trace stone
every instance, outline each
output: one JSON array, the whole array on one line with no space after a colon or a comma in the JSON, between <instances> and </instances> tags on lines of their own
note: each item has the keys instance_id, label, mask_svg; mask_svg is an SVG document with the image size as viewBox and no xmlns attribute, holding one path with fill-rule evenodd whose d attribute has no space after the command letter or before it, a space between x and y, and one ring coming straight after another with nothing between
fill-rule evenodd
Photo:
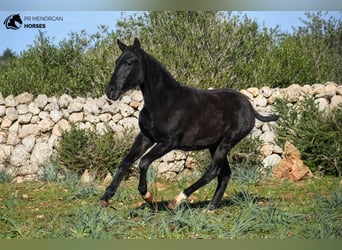
<instances>
[{"instance_id":1,"label":"stone","mask_svg":"<svg viewBox=\"0 0 342 250\"><path fill-rule=\"evenodd\" d=\"M2 105L0 105L0 117L3 117L6 113L6 107Z\"/></svg>"},{"instance_id":2,"label":"stone","mask_svg":"<svg viewBox=\"0 0 342 250\"><path fill-rule=\"evenodd\" d=\"M38 116L37 115L33 115L30 121L31 124L37 124L39 121L40 120Z\"/></svg>"},{"instance_id":3,"label":"stone","mask_svg":"<svg viewBox=\"0 0 342 250\"><path fill-rule=\"evenodd\" d=\"M2 119L1 124L1 129L5 129L10 127L12 123L12 121L6 116Z\"/></svg>"},{"instance_id":4,"label":"stone","mask_svg":"<svg viewBox=\"0 0 342 250\"><path fill-rule=\"evenodd\" d=\"M123 116L119 113L116 114L112 116L112 121L114 121L116 123L123 119Z\"/></svg>"},{"instance_id":5,"label":"stone","mask_svg":"<svg viewBox=\"0 0 342 250\"><path fill-rule=\"evenodd\" d=\"M52 134L48 141L48 143L49 147L54 148L58 145L59 141L59 137L55 135Z\"/></svg>"},{"instance_id":6,"label":"stone","mask_svg":"<svg viewBox=\"0 0 342 250\"><path fill-rule=\"evenodd\" d=\"M108 105L107 97L106 95L102 95L102 96L95 100L98 107L101 108L106 105Z\"/></svg>"},{"instance_id":7,"label":"stone","mask_svg":"<svg viewBox=\"0 0 342 250\"><path fill-rule=\"evenodd\" d=\"M4 99L2 93L0 91L0 104L4 104Z\"/></svg>"},{"instance_id":8,"label":"stone","mask_svg":"<svg viewBox=\"0 0 342 250\"><path fill-rule=\"evenodd\" d=\"M171 151L169 152L162 157L161 160L165 162L173 162L175 159L175 155L174 151Z\"/></svg>"},{"instance_id":9,"label":"stone","mask_svg":"<svg viewBox=\"0 0 342 250\"><path fill-rule=\"evenodd\" d=\"M274 169L272 175L273 178L278 179L286 179L296 181L312 178L314 176L313 175L311 171L308 167L304 165L303 161L301 159L301 155L298 149L291 143L287 141L286 140L284 148L284 152L285 158L280 160L279 162Z\"/></svg>"},{"instance_id":10,"label":"stone","mask_svg":"<svg viewBox=\"0 0 342 250\"><path fill-rule=\"evenodd\" d=\"M141 105L141 103L137 101L132 101L129 105L134 109L138 109Z\"/></svg>"},{"instance_id":11,"label":"stone","mask_svg":"<svg viewBox=\"0 0 342 250\"><path fill-rule=\"evenodd\" d=\"M108 124L110 128L111 128L114 133L119 134L123 133L124 131L124 130L123 126L119 125L112 121L111 120Z\"/></svg>"},{"instance_id":12,"label":"stone","mask_svg":"<svg viewBox=\"0 0 342 250\"><path fill-rule=\"evenodd\" d=\"M52 135L59 137L63 136L62 135L62 134L58 125L59 124L55 124L55 125L52 130Z\"/></svg>"},{"instance_id":13,"label":"stone","mask_svg":"<svg viewBox=\"0 0 342 250\"><path fill-rule=\"evenodd\" d=\"M278 154L272 154L264 158L262 162L264 167L267 168L276 166L279 162L280 162L281 158Z\"/></svg>"},{"instance_id":14,"label":"stone","mask_svg":"<svg viewBox=\"0 0 342 250\"><path fill-rule=\"evenodd\" d=\"M30 161L33 166L37 166L38 167L44 166L49 162L50 158L53 153L53 151L52 147L47 144L49 143L37 143L34 147L31 156Z\"/></svg>"},{"instance_id":15,"label":"stone","mask_svg":"<svg viewBox=\"0 0 342 250\"><path fill-rule=\"evenodd\" d=\"M102 186L106 187L112 182L113 178L111 174L109 173L107 173L102 183Z\"/></svg>"},{"instance_id":16,"label":"stone","mask_svg":"<svg viewBox=\"0 0 342 250\"><path fill-rule=\"evenodd\" d=\"M94 182L95 178L95 174L92 173L91 174L87 168L83 173L81 177L80 178L80 184L83 185L89 185Z\"/></svg>"},{"instance_id":17,"label":"stone","mask_svg":"<svg viewBox=\"0 0 342 250\"><path fill-rule=\"evenodd\" d=\"M105 113L106 114L102 114L98 116L100 121L103 122L109 122L111 120L112 116L111 114Z\"/></svg>"},{"instance_id":18,"label":"stone","mask_svg":"<svg viewBox=\"0 0 342 250\"><path fill-rule=\"evenodd\" d=\"M20 139L17 134L16 132L10 132L9 134L8 132L7 141L7 145L16 145L20 143Z\"/></svg>"},{"instance_id":19,"label":"stone","mask_svg":"<svg viewBox=\"0 0 342 250\"><path fill-rule=\"evenodd\" d=\"M273 144L271 144L267 143L267 144L262 145L260 149L261 154L264 156L268 156L272 154L273 152L273 148L274 148Z\"/></svg>"},{"instance_id":20,"label":"stone","mask_svg":"<svg viewBox=\"0 0 342 250\"><path fill-rule=\"evenodd\" d=\"M279 154L279 155L283 153L283 149L279 146L278 145L274 145L273 150L274 153Z\"/></svg>"},{"instance_id":21,"label":"stone","mask_svg":"<svg viewBox=\"0 0 342 250\"><path fill-rule=\"evenodd\" d=\"M18 119L18 113L15 107L8 107L6 110L6 117L12 121L12 122Z\"/></svg>"},{"instance_id":22,"label":"stone","mask_svg":"<svg viewBox=\"0 0 342 250\"><path fill-rule=\"evenodd\" d=\"M174 159L178 161L179 160L185 160L187 159L187 155L182 151L176 150L174 152Z\"/></svg>"},{"instance_id":23,"label":"stone","mask_svg":"<svg viewBox=\"0 0 342 250\"><path fill-rule=\"evenodd\" d=\"M10 164L15 167L17 167L22 166L27 164L30 158L30 155L26 150L24 146L20 144L15 147L14 148L12 153L10 157Z\"/></svg>"},{"instance_id":24,"label":"stone","mask_svg":"<svg viewBox=\"0 0 342 250\"><path fill-rule=\"evenodd\" d=\"M267 103L267 99L263 96L262 95L258 95L254 100L254 102L253 100L254 105L261 107L266 107Z\"/></svg>"},{"instance_id":25,"label":"stone","mask_svg":"<svg viewBox=\"0 0 342 250\"><path fill-rule=\"evenodd\" d=\"M62 108L67 108L70 102L71 103L72 101L72 97L66 94L64 94L58 99L58 103L61 109Z\"/></svg>"},{"instance_id":26,"label":"stone","mask_svg":"<svg viewBox=\"0 0 342 250\"><path fill-rule=\"evenodd\" d=\"M319 111L325 112L323 111L328 111L329 107L329 103L327 99L323 98L319 98L314 101L317 106L318 104L318 107Z\"/></svg>"},{"instance_id":27,"label":"stone","mask_svg":"<svg viewBox=\"0 0 342 250\"><path fill-rule=\"evenodd\" d=\"M66 120L65 119L61 119L57 124L59 128L60 133L61 132L68 131L72 128L71 127L70 123Z\"/></svg>"},{"instance_id":28,"label":"stone","mask_svg":"<svg viewBox=\"0 0 342 250\"><path fill-rule=\"evenodd\" d=\"M102 107L101 105L102 113L109 113L113 115L118 114L120 111L116 104L111 104L105 103Z\"/></svg>"},{"instance_id":29,"label":"stone","mask_svg":"<svg viewBox=\"0 0 342 250\"><path fill-rule=\"evenodd\" d=\"M42 119L49 119L50 117L50 113L46 111L41 111L38 115L39 118Z\"/></svg>"},{"instance_id":30,"label":"stone","mask_svg":"<svg viewBox=\"0 0 342 250\"><path fill-rule=\"evenodd\" d=\"M315 95L324 93L324 85L320 84L314 84L311 86L312 90L311 95Z\"/></svg>"},{"instance_id":31,"label":"stone","mask_svg":"<svg viewBox=\"0 0 342 250\"><path fill-rule=\"evenodd\" d=\"M78 113L74 113L70 114L69 118L69 122L75 124L82 121L83 119L83 114L84 116L83 112L76 112Z\"/></svg>"},{"instance_id":32,"label":"stone","mask_svg":"<svg viewBox=\"0 0 342 250\"><path fill-rule=\"evenodd\" d=\"M62 111L58 110L52 110L50 113L50 117L53 122L57 123L63 116L63 115Z\"/></svg>"},{"instance_id":33,"label":"stone","mask_svg":"<svg viewBox=\"0 0 342 250\"><path fill-rule=\"evenodd\" d=\"M267 100L269 104L271 104L275 103L276 100L282 97L282 96L281 92L279 88L275 88L274 90L273 88L272 94Z\"/></svg>"},{"instance_id":34,"label":"stone","mask_svg":"<svg viewBox=\"0 0 342 250\"><path fill-rule=\"evenodd\" d=\"M50 118L45 118L38 122L38 125L40 129L40 131L44 133L44 132L48 132L48 131L52 130L55 124Z\"/></svg>"},{"instance_id":35,"label":"stone","mask_svg":"<svg viewBox=\"0 0 342 250\"><path fill-rule=\"evenodd\" d=\"M342 95L342 85L340 85L336 87L336 94L338 95Z\"/></svg>"},{"instance_id":36,"label":"stone","mask_svg":"<svg viewBox=\"0 0 342 250\"><path fill-rule=\"evenodd\" d=\"M98 123L100 120L98 116L92 115L91 114L87 115L84 119L84 120L89 122L92 123Z\"/></svg>"},{"instance_id":37,"label":"stone","mask_svg":"<svg viewBox=\"0 0 342 250\"><path fill-rule=\"evenodd\" d=\"M57 100L52 99L55 101L50 103L49 103L44 107L44 111L46 111L50 112L55 110L59 110L59 106L57 102Z\"/></svg>"},{"instance_id":38,"label":"stone","mask_svg":"<svg viewBox=\"0 0 342 250\"><path fill-rule=\"evenodd\" d=\"M312 89L310 85L304 85L303 87L302 85L301 91L306 94L310 94L312 91Z\"/></svg>"},{"instance_id":39,"label":"stone","mask_svg":"<svg viewBox=\"0 0 342 250\"><path fill-rule=\"evenodd\" d=\"M143 97L142 92L137 90L133 90L131 94L130 95L133 101L141 102L143 101Z\"/></svg>"},{"instance_id":40,"label":"stone","mask_svg":"<svg viewBox=\"0 0 342 250\"><path fill-rule=\"evenodd\" d=\"M119 106L120 113L121 113L123 117L127 117L133 114L134 113L134 109L128 105L124 103L120 103Z\"/></svg>"},{"instance_id":41,"label":"stone","mask_svg":"<svg viewBox=\"0 0 342 250\"><path fill-rule=\"evenodd\" d=\"M31 135L33 136L37 136L40 132L40 129L38 125L36 124L24 124L26 125L22 125L22 126L19 130L19 135L18 133L19 138L23 138L27 137Z\"/></svg>"},{"instance_id":42,"label":"stone","mask_svg":"<svg viewBox=\"0 0 342 250\"><path fill-rule=\"evenodd\" d=\"M27 104L33 101L33 95L31 93L25 92L15 97L15 100L17 104Z\"/></svg>"},{"instance_id":43,"label":"stone","mask_svg":"<svg viewBox=\"0 0 342 250\"><path fill-rule=\"evenodd\" d=\"M28 124L30 122L33 115L30 113L25 113L27 114L19 115L18 118L18 122L21 124Z\"/></svg>"},{"instance_id":44,"label":"stone","mask_svg":"<svg viewBox=\"0 0 342 250\"><path fill-rule=\"evenodd\" d=\"M37 103L35 102L31 102L28 106L28 108L29 112L33 114L34 115L38 115L40 111L40 108L39 108Z\"/></svg>"},{"instance_id":45,"label":"stone","mask_svg":"<svg viewBox=\"0 0 342 250\"><path fill-rule=\"evenodd\" d=\"M26 165L25 163L22 167L19 168L18 173L20 175L25 176L23 180L24 181L30 181L34 180L35 173L37 173L38 169L39 168L35 165L29 164L29 162L28 161Z\"/></svg>"},{"instance_id":46,"label":"stone","mask_svg":"<svg viewBox=\"0 0 342 250\"><path fill-rule=\"evenodd\" d=\"M25 114L29 112L28 105L26 104L19 104L17 107L17 111L19 115L21 114Z\"/></svg>"},{"instance_id":47,"label":"stone","mask_svg":"<svg viewBox=\"0 0 342 250\"><path fill-rule=\"evenodd\" d=\"M267 86L261 88L261 93L263 96L263 97L267 98L271 97L271 96L273 92L271 88Z\"/></svg>"},{"instance_id":48,"label":"stone","mask_svg":"<svg viewBox=\"0 0 342 250\"><path fill-rule=\"evenodd\" d=\"M69 113L80 112L83 108L83 104L79 102L75 102L75 101L71 103L70 103L67 110L68 110Z\"/></svg>"},{"instance_id":49,"label":"stone","mask_svg":"<svg viewBox=\"0 0 342 250\"><path fill-rule=\"evenodd\" d=\"M136 118L132 117L126 117L128 118L123 118L118 124L123 126L126 129L137 129L139 128L138 121Z\"/></svg>"},{"instance_id":50,"label":"stone","mask_svg":"<svg viewBox=\"0 0 342 250\"><path fill-rule=\"evenodd\" d=\"M91 114L98 115L100 112L100 110L98 106L97 107L97 103L96 101L92 99L88 99L85 104L83 108L85 115Z\"/></svg>"},{"instance_id":51,"label":"stone","mask_svg":"<svg viewBox=\"0 0 342 250\"><path fill-rule=\"evenodd\" d=\"M48 98L45 94L41 94L39 95L38 95L34 101L36 103L37 103L38 108L43 109L44 109L45 105L46 106L48 102Z\"/></svg>"},{"instance_id":52,"label":"stone","mask_svg":"<svg viewBox=\"0 0 342 250\"><path fill-rule=\"evenodd\" d=\"M0 163L3 163L7 161L10 157L13 151L13 148L15 147L8 145L0 144Z\"/></svg>"},{"instance_id":53,"label":"stone","mask_svg":"<svg viewBox=\"0 0 342 250\"><path fill-rule=\"evenodd\" d=\"M338 107L342 108L342 96L340 95L335 95L337 96L333 96L331 99L331 102L329 107L330 109L331 110L332 110Z\"/></svg>"},{"instance_id":54,"label":"stone","mask_svg":"<svg viewBox=\"0 0 342 250\"><path fill-rule=\"evenodd\" d=\"M325 97L332 97L336 95L336 84L334 83L327 83L324 87Z\"/></svg>"},{"instance_id":55,"label":"stone","mask_svg":"<svg viewBox=\"0 0 342 250\"><path fill-rule=\"evenodd\" d=\"M253 100L253 95L249 92L245 90L240 90L240 94L241 93L246 96L247 96L249 100Z\"/></svg>"},{"instance_id":56,"label":"stone","mask_svg":"<svg viewBox=\"0 0 342 250\"><path fill-rule=\"evenodd\" d=\"M124 95L123 97L122 95L121 102L122 103L127 104L131 103L132 100L130 96L128 95Z\"/></svg>"},{"instance_id":57,"label":"stone","mask_svg":"<svg viewBox=\"0 0 342 250\"><path fill-rule=\"evenodd\" d=\"M30 153L32 150L34 146L36 141L35 137L31 136L27 136L29 137L26 137L22 139L22 143L24 146L26 151Z\"/></svg>"},{"instance_id":58,"label":"stone","mask_svg":"<svg viewBox=\"0 0 342 250\"><path fill-rule=\"evenodd\" d=\"M255 87L252 87L245 90L254 96L252 97L255 97L259 95L260 93L259 94L259 89Z\"/></svg>"},{"instance_id":59,"label":"stone","mask_svg":"<svg viewBox=\"0 0 342 250\"><path fill-rule=\"evenodd\" d=\"M9 127L8 132L11 132L18 133L19 129L20 125L19 127L19 122L17 121L15 122Z\"/></svg>"},{"instance_id":60,"label":"stone","mask_svg":"<svg viewBox=\"0 0 342 250\"><path fill-rule=\"evenodd\" d=\"M301 95L301 86L297 84L293 84L288 87L282 90L281 93L284 98L288 100L288 101L293 103L298 101Z\"/></svg>"},{"instance_id":61,"label":"stone","mask_svg":"<svg viewBox=\"0 0 342 250\"><path fill-rule=\"evenodd\" d=\"M16 106L16 102L15 99L13 95L10 95L6 97L4 101L6 107L14 107Z\"/></svg>"},{"instance_id":62,"label":"stone","mask_svg":"<svg viewBox=\"0 0 342 250\"><path fill-rule=\"evenodd\" d=\"M171 172L179 173L180 172L184 169L185 161L186 160L180 160L182 161L168 163L166 162L160 162L157 167L158 174L161 174Z\"/></svg>"},{"instance_id":63,"label":"stone","mask_svg":"<svg viewBox=\"0 0 342 250\"><path fill-rule=\"evenodd\" d=\"M265 143L270 143L274 144L275 142L274 140L275 136L273 131L267 131L265 132L259 137L261 141L263 141Z\"/></svg>"}]
</instances>

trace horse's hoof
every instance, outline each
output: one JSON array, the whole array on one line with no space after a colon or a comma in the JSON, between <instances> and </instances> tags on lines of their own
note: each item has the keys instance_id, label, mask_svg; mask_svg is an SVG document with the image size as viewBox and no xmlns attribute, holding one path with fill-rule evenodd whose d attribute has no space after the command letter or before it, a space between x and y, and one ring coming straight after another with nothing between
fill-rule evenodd
<instances>
[{"instance_id":1,"label":"horse's hoof","mask_svg":"<svg viewBox=\"0 0 342 250\"><path fill-rule=\"evenodd\" d=\"M98 202L100 206L102 206L104 208L108 207L108 202L104 200L99 200Z\"/></svg>"},{"instance_id":2,"label":"horse's hoof","mask_svg":"<svg viewBox=\"0 0 342 250\"><path fill-rule=\"evenodd\" d=\"M151 203L152 203L153 199L153 196L151 192L147 191L145 195L143 195L143 198L146 202Z\"/></svg>"}]
</instances>

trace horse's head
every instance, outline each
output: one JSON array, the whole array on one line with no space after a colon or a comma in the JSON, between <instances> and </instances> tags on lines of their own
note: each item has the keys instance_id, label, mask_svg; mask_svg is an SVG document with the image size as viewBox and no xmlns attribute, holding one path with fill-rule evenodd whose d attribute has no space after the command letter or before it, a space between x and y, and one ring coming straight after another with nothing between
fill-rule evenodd
<instances>
[{"instance_id":1,"label":"horse's head","mask_svg":"<svg viewBox=\"0 0 342 250\"><path fill-rule=\"evenodd\" d=\"M20 15L18 14L14 15L13 16L13 20L20 23L21 24L24 22L22 21Z\"/></svg>"},{"instance_id":2,"label":"horse's head","mask_svg":"<svg viewBox=\"0 0 342 250\"><path fill-rule=\"evenodd\" d=\"M122 94L128 90L133 88L143 82L144 77L141 56L140 42L136 37L132 46L127 46L118 40L117 41L118 46L122 52L122 53L118 58L115 63L115 67L114 72L107 87L106 92L107 97L112 100L117 100Z\"/></svg>"}]
</instances>

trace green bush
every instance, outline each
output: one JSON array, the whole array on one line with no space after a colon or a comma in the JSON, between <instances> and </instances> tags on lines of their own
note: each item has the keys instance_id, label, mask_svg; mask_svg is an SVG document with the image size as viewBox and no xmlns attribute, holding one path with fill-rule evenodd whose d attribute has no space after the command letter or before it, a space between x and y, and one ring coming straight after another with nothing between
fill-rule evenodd
<instances>
[{"instance_id":1,"label":"green bush","mask_svg":"<svg viewBox=\"0 0 342 250\"><path fill-rule=\"evenodd\" d=\"M286 87L293 82L302 85L330 81L341 82L342 68L342 19L326 19L323 13L307 13L308 21L303 21L303 25L291 34L285 34L276 29L268 29L259 25L256 21L235 13L204 11L149 11L139 15L122 17L118 22L116 31L109 31L106 26L100 26L99 31L94 34L88 34L84 31L72 33L57 45L41 31L32 46L18 56L11 56L9 51L5 51L0 61L0 88L3 95L17 95L23 92L29 92L35 94L60 95L65 93L75 97L88 95L95 96L103 95L103 91L108 82L113 71L115 59L119 56L120 52L116 45L116 39L119 38L128 44L132 43L134 37L139 37L145 50L160 60L176 79L185 84L201 88L212 88L226 87L240 89L255 86Z\"/></svg>"},{"instance_id":2,"label":"green bush","mask_svg":"<svg viewBox=\"0 0 342 250\"><path fill-rule=\"evenodd\" d=\"M119 164L122 158L128 151L130 141L131 136L127 133L125 138L121 138L108 131L103 135L98 135L95 131L79 129L75 126L63 134L57 149L56 161L59 166L81 175L87 168L90 171L95 172L98 177L104 177L108 172L113 172L114 170Z\"/></svg>"},{"instance_id":3,"label":"green bush","mask_svg":"<svg viewBox=\"0 0 342 250\"><path fill-rule=\"evenodd\" d=\"M319 172L326 175L342 176L342 140L341 136L342 132L342 107L336 108L329 113L323 111L319 111L318 107L315 103L314 98L310 97L306 97L304 101L299 105L292 105L283 100L278 100L275 106L280 115L280 118L278 122L279 127L276 130L277 140L279 141L279 145L283 145L287 140L293 143L300 151L305 164L314 172Z\"/></svg>"}]
</instances>

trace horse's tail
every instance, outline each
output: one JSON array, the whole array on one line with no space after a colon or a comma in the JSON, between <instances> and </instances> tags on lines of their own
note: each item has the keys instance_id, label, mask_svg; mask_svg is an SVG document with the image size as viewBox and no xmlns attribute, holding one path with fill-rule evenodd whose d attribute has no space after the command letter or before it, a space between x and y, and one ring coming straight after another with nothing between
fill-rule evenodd
<instances>
[{"instance_id":1,"label":"horse's tail","mask_svg":"<svg viewBox=\"0 0 342 250\"><path fill-rule=\"evenodd\" d=\"M254 112L256 119L257 119L263 122L267 122L274 121L278 120L279 116L274 114L273 114L269 116L264 116L259 113L254 109L253 108Z\"/></svg>"}]
</instances>

